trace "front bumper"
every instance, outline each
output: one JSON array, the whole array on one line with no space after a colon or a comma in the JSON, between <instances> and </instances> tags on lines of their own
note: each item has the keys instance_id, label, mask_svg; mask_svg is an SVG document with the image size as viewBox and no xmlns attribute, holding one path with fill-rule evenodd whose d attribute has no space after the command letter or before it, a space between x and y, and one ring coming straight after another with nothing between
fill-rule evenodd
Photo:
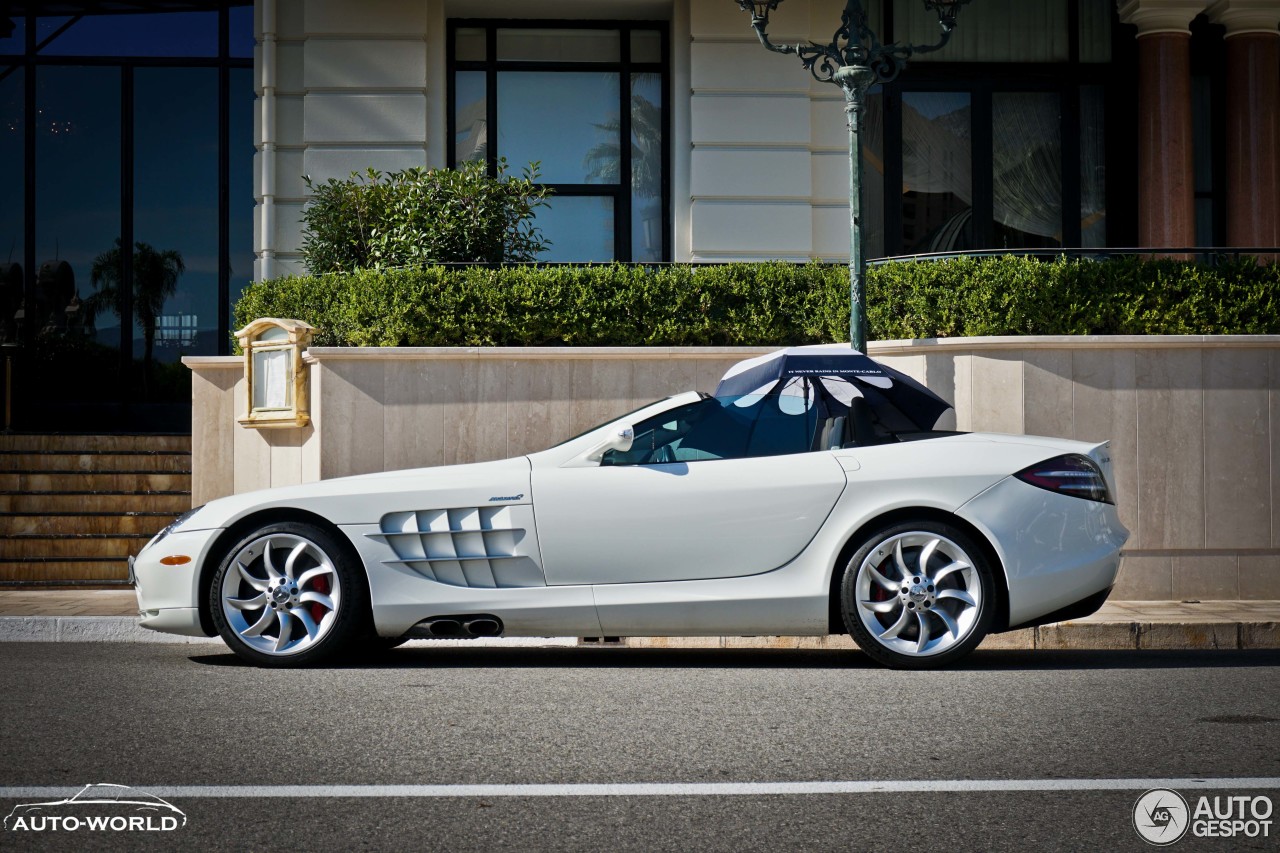
<instances>
[{"instance_id":1,"label":"front bumper","mask_svg":"<svg viewBox=\"0 0 1280 853\"><path fill-rule=\"evenodd\" d=\"M149 544L130 562L130 578L134 585L140 614L140 625L154 630L191 636L210 636L201 626L199 617L200 589L200 571L220 530L207 530L174 532ZM190 562L177 566L164 565L160 561L164 556L190 556Z\"/></svg>"},{"instance_id":2,"label":"front bumper","mask_svg":"<svg viewBox=\"0 0 1280 853\"><path fill-rule=\"evenodd\" d=\"M194 637L206 637L210 636L202 626L198 608L169 608L160 610L141 611L139 625L155 631Z\"/></svg>"}]
</instances>

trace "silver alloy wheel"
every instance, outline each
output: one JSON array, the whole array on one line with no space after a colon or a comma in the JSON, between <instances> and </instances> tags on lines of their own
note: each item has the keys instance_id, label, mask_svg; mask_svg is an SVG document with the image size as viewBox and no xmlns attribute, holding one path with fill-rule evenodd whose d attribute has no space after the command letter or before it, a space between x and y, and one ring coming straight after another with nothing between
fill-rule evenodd
<instances>
[{"instance_id":1,"label":"silver alloy wheel","mask_svg":"<svg viewBox=\"0 0 1280 853\"><path fill-rule=\"evenodd\" d=\"M297 534L276 532L251 540L236 553L224 573L220 596L223 616L240 641L260 653L275 656L292 655L313 647L333 629L342 601L341 581L331 558L314 542Z\"/></svg>"},{"instance_id":2,"label":"silver alloy wheel","mask_svg":"<svg viewBox=\"0 0 1280 853\"><path fill-rule=\"evenodd\" d=\"M854 592L859 620L868 632L885 648L910 657L937 655L954 647L971 633L982 609L983 595L981 580L972 560L959 545L944 536L928 531L910 531L890 536L871 549L857 570Z\"/></svg>"}]
</instances>

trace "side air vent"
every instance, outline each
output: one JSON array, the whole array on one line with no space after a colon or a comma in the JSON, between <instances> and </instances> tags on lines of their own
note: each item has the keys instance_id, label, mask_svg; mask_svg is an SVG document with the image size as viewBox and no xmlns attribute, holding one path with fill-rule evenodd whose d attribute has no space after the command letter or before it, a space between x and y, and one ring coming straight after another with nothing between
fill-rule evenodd
<instances>
[{"instance_id":1,"label":"side air vent","mask_svg":"<svg viewBox=\"0 0 1280 853\"><path fill-rule=\"evenodd\" d=\"M386 542L398 558L386 562L403 564L429 579L455 586L482 588L507 588L545 586L545 577L536 556L537 550L527 533L532 520L530 508L523 506L486 506L400 512L385 515L380 522L381 533L368 535Z\"/></svg>"}]
</instances>

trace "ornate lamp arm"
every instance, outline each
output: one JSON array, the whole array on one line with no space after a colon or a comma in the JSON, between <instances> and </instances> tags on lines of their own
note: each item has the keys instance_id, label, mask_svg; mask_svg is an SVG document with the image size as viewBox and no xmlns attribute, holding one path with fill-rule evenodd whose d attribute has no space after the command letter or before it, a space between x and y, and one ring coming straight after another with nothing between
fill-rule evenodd
<instances>
[{"instance_id":1,"label":"ornate lamp arm","mask_svg":"<svg viewBox=\"0 0 1280 853\"><path fill-rule=\"evenodd\" d=\"M768 15L768 8L776 8L776 2L754 3L750 0L737 0L741 8L752 13L751 25L762 45L772 52L799 56L803 66L820 82L833 82L836 71L844 64L843 57L835 45L835 41L829 46L823 46L816 43L789 45L778 45L773 43L767 35Z\"/></svg>"},{"instance_id":2,"label":"ornate lamp arm","mask_svg":"<svg viewBox=\"0 0 1280 853\"><path fill-rule=\"evenodd\" d=\"M773 43L767 33L770 11L776 9L780 0L736 0L741 9L752 13L751 25L763 47L773 52L798 56L803 66L818 81L845 85L836 73L844 66L859 66L871 69L875 75L874 82L887 82L896 78L912 55L937 51L947 44L954 29L959 8L972 0L924 0L926 8L938 14L941 33L937 42L926 45L898 44L882 45L867 21L867 15L860 0L848 0L842 14L842 25L835 33L829 46L812 42L808 44L780 45Z\"/></svg>"}]
</instances>

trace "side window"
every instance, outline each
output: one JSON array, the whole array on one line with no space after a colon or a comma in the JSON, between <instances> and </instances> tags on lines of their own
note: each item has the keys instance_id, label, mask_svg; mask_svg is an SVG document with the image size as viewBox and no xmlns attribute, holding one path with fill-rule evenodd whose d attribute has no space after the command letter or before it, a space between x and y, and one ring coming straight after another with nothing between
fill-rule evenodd
<instances>
[{"instance_id":1,"label":"side window","mask_svg":"<svg viewBox=\"0 0 1280 853\"><path fill-rule=\"evenodd\" d=\"M654 416L634 425L635 438L631 449L625 453L609 450L602 459L601 465L641 465L743 457L750 429L750 418L729 412L720 401L708 398Z\"/></svg>"},{"instance_id":2,"label":"side window","mask_svg":"<svg viewBox=\"0 0 1280 853\"><path fill-rule=\"evenodd\" d=\"M600 465L642 465L769 456L805 452L812 450L817 423L815 407L796 407L774 395L763 397L715 399L709 398L657 415L634 425L635 437L631 450L625 453L610 451L604 455Z\"/></svg>"},{"instance_id":3,"label":"side window","mask_svg":"<svg viewBox=\"0 0 1280 853\"><path fill-rule=\"evenodd\" d=\"M756 413L747 450L747 456L770 456L806 452L812 450L817 422L817 407L810 402L798 397L775 394L766 396L750 408Z\"/></svg>"}]
</instances>

